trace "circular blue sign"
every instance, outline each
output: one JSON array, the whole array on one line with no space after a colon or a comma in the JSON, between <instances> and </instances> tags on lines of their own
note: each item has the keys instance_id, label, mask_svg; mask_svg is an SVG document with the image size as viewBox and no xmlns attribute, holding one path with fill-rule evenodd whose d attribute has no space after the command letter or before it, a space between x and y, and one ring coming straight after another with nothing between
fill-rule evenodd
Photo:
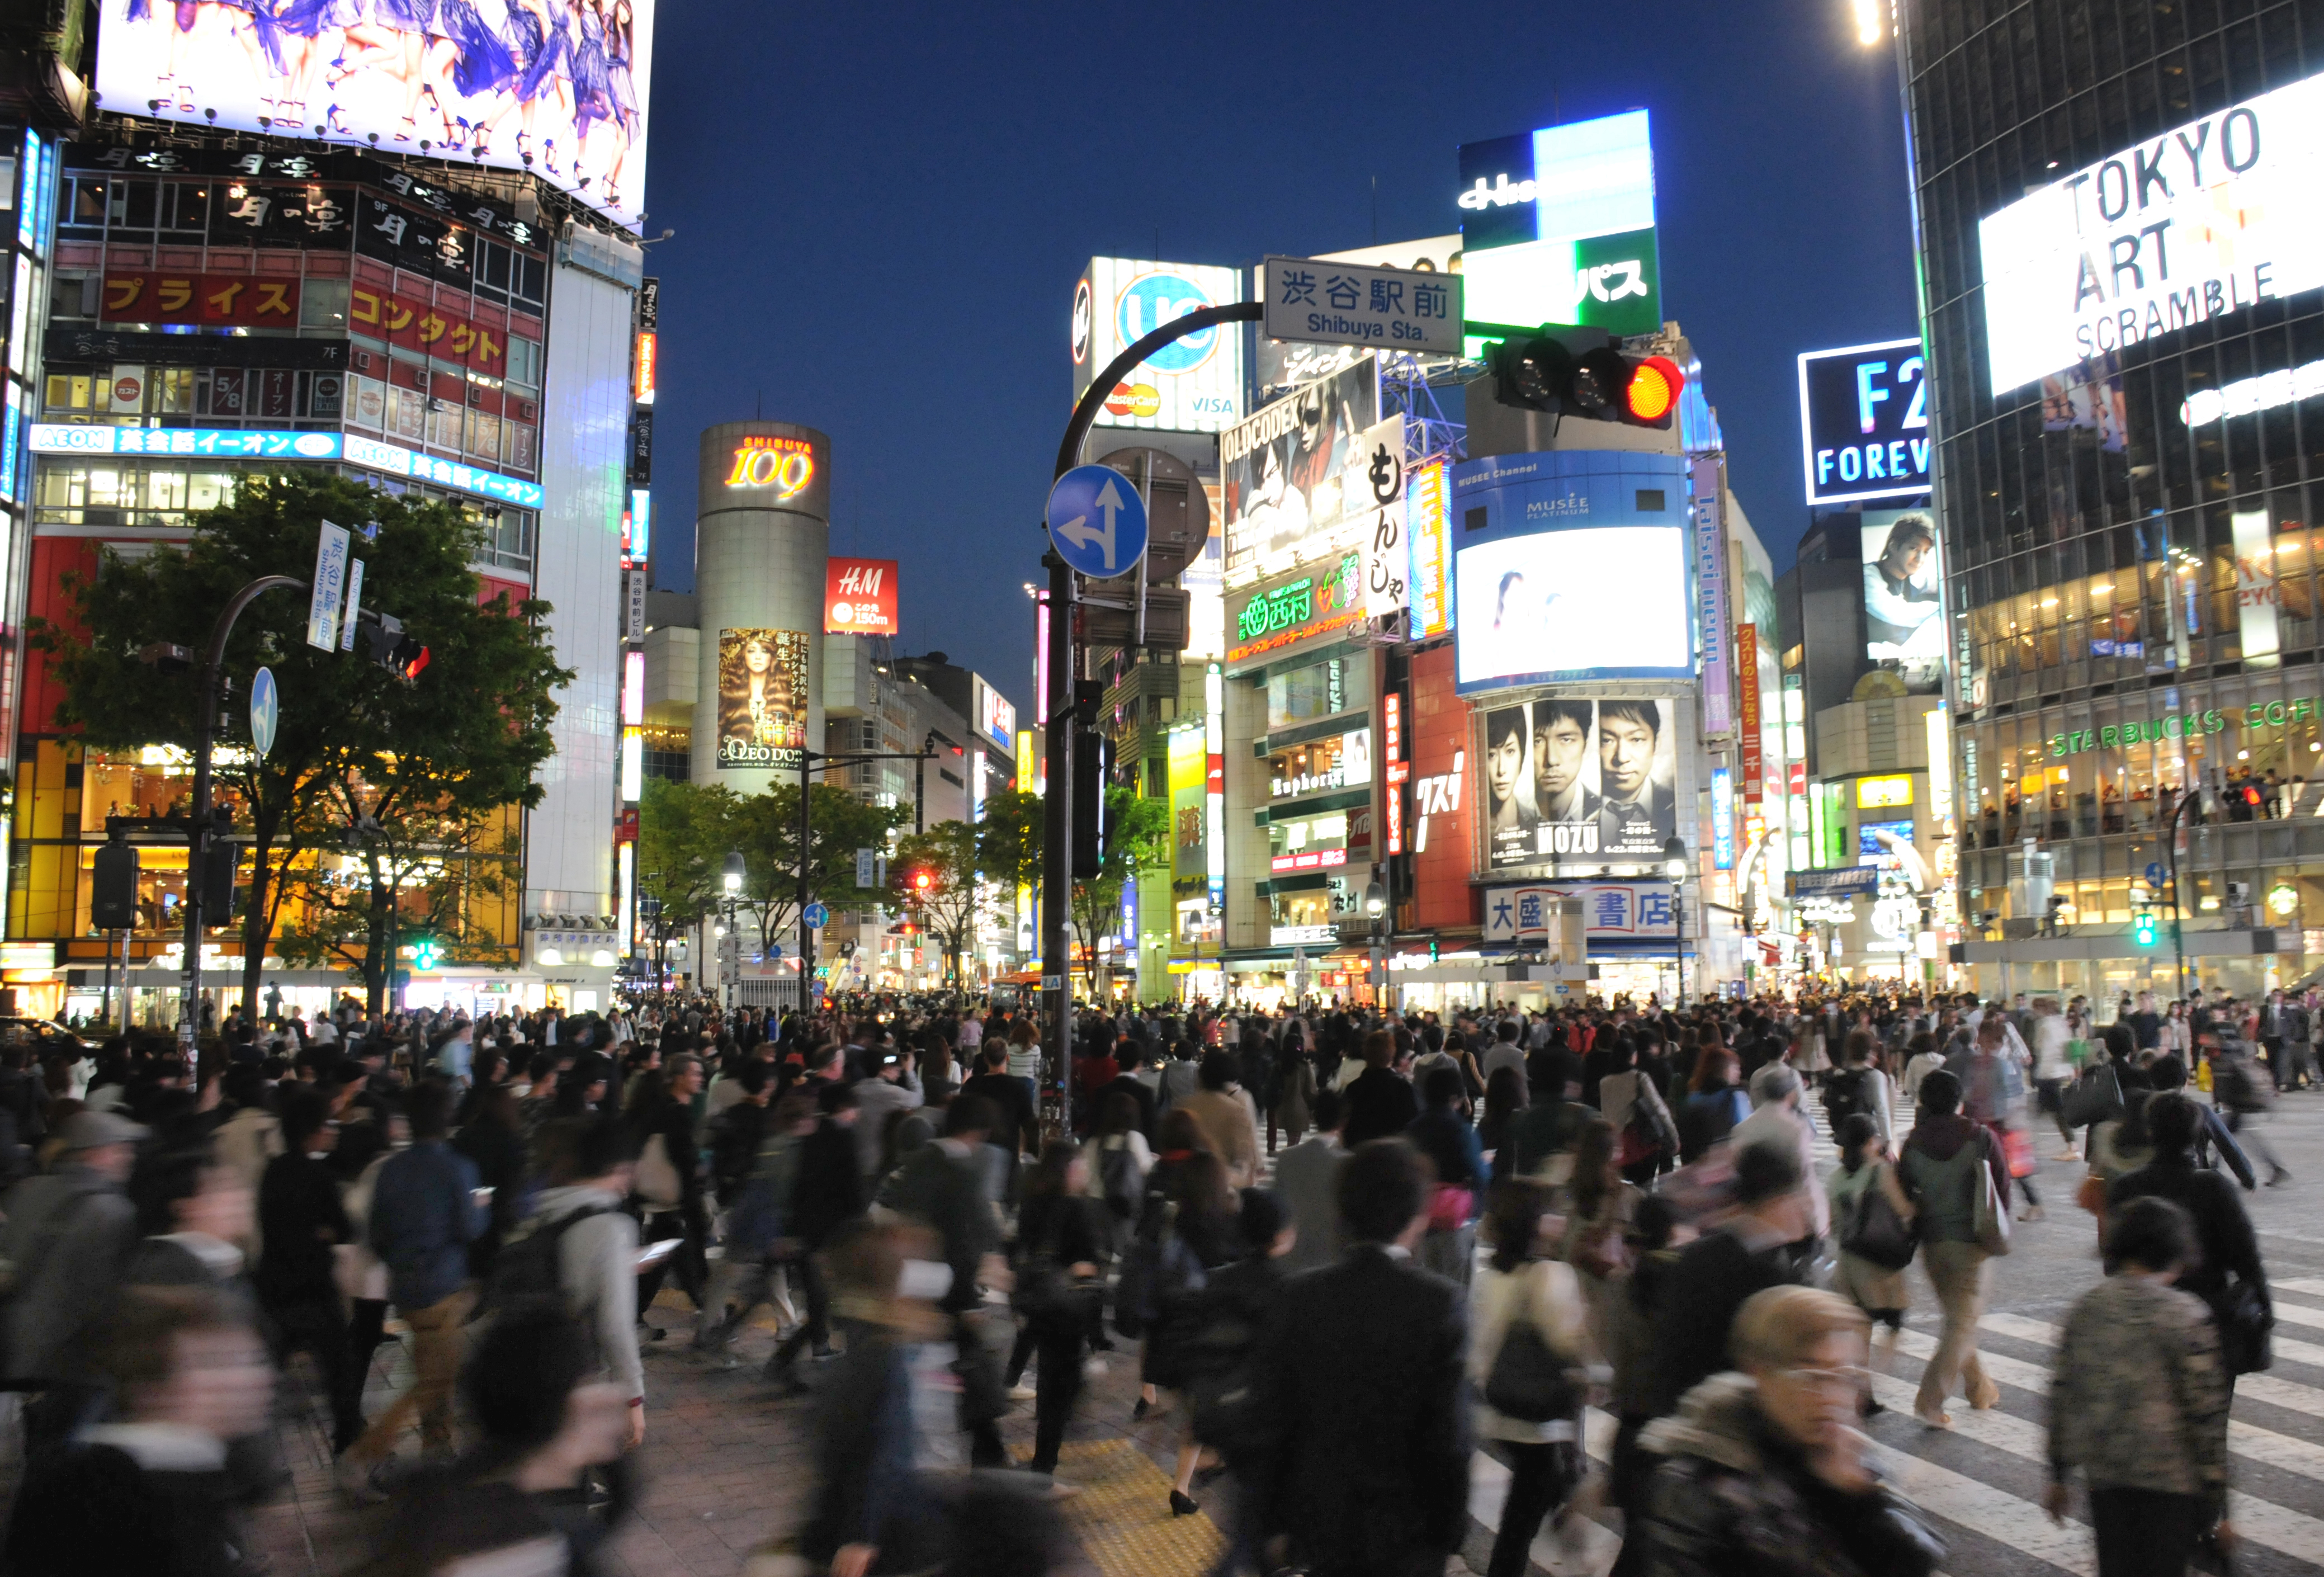
<instances>
[{"instance_id":1,"label":"circular blue sign","mask_svg":"<svg viewBox=\"0 0 2324 1577\"><path fill-rule=\"evenodd\" d=\"M270 669L263 667L256 670L250 688L250 718L252 741L256 753L262 760L267 755L275 738L279 718L279 697L276 683Z\"/></svg>"},{"instance_id":2,"label":"circular blue sign","mask_svg":"<svg viewBox=\"0 0 2324 1577\"><path fill-rule=\"evenodd\" d=\"M1210 294L1182 274L1158 271L1140 276L1120 292L1117 300L1117 330L1123 348L1187 313L1214 305ZM1214 326L1191 333L1159 350L1143 364L1159 373L1176 374L1193 371L1207 361L1215 350L1220 333Z\"/></svg>"},{"instance_id":3,"label":"circular blue sign","mask_svg":"<svg viewBox=\"0 0 2324 1577\"><path fill-rule=\"evenodd\" d=\"M826 906L819 901L809 904L805 911L805 921L810 928L822 928L828 924L829 913Z\"/></svg>"},{"instance_id":4,"label":"circular blue sign","mask_svg":"<svg viewBox=\"0 0 2324 1577\"><path fill-rule=\"evenodd\" d=\"M2145 877L2147 884L2150 888L2158 890L2165 883L2166 874L2164 866L2159 862L2151 862L2145 868Z\"/></svg>"},{"instance_id":5,"label":"circular blue sign","mask_svg":"<svg viewBox=\"0 0 2324 1577\"><path fill-rule=\"evenodd\" d=\"M1123 475L1106 466L1076 466L1057 480L1049 495L1045 516L1055 551L1079 573L1097 579L1124 575L1138 565L1147 551L1149 525L1142 499Z\"/></svg>"}]
</instances>

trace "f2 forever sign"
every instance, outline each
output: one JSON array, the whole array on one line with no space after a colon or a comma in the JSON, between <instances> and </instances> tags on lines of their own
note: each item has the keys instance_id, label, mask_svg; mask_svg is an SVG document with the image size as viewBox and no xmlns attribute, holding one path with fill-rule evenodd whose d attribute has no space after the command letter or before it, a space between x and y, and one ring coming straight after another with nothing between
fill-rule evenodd
<instances>
[{"instance_id":1,"label":"f2 forever sign","mask_svg":"<svg viewBox=\"0 0 2324 1577\"><path fill-rule=\"evenodd\" d=\"M1916 338L1802 354L1798 358L1806 502L1812 506L1915 496L1929 491L1932 448L1925 359Z\"/></svg>"}]
</instances>

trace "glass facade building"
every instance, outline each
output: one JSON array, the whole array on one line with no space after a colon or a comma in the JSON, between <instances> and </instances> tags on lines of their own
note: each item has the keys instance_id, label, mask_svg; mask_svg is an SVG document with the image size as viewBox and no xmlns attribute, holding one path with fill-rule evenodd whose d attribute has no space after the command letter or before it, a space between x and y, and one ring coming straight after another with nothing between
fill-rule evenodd
<instances>
[{"instance_id":1,"label":"glass facade building","mask_svg":"<svg viewBox=\"0 0 2324 1577\"><path fill-rule=\"evenodd\" d=\"M2324 161L2324 3L2310 0L1906 0L1898 15L1939 445L1937 482L1948 584L1964 911L2015 921L2012 979L1978 968L1984 989L2116 991L2170 982L2172 893L2149 886L2150 868L2171 865L2170 823L2190 785L2213 791L2181 817L2176 897L2190 941L2190 980L2248 991L2324 960L2324 236L2274 195L2298 189L2315 208ZM2026 936L2051 908L2045 863L2072 947ZM2163 945L2143 955L2128 935L2140 908L2163 917ZM2028 886L2021 851L2030 840L2050 856Z\"/></svg>"}]
</instances>

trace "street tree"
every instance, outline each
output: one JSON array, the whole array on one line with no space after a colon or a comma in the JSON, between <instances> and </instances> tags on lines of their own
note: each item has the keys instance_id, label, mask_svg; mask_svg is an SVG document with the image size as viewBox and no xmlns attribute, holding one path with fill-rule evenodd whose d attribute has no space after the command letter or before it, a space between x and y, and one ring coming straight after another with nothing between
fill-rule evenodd
<instances>
[{"instance_id":1,"label":"street tree","mask_svg":"<svg viewBox=\"0 0 2324 1577\"><path fill-rule=\"evenodd\" d=\"M744 856L744 878L737 908L748 913L756 926L762 953L796 933L798 922L799 864L799 790L797 783L779 783L739 801L732 825L733 848ZM808 802L807 897L833 909L881 903L886 894L877 888L859 889L855 883L855 851L862 847L885 853L891 835L910 818L906 809L865 803L836 785L812 784Z\"/></svg>"},{"instance_id":2,"label":"street tree","mask_svg":"<svg viewBox=\"0 0 2324 1577\"><path fill-rule=\"evenodd\" d=\"M917 834L906 834L899 839L890 867L890 886L901 902L909 906L928 936L936 940L945 964L945 979L955 989L965 990L964 961L975 938L980 902L997 890L990 882L981 886L980 826L958 820L946 820Z\"/></svg>"},{"instance_id":3,"label":"street tree","mask_svg":"<svg viewBox=\"0 0 2324 1577\"><path fill-rule=\"evenodd\" d=\"M389 494L349 478L309 469L246 477L226 504L191 516L191 540L133 559L100 550L93 568L65 576L66 617L30 621L29 640L45 654L62 694L55 722L101 751L162 745L190 753L199 728L196 672L147 665L138 653L154 641L187 647L199 663L216 612L244 585L263 575L309 576L323 521L362 530L353 555L364 562L364 604L393 612L430 651L428 669L409 680L353 653L321 650L306 643L308 600L287 590L263 595L244 611L227 642L223 670L239 700L258 666L272 669L283 703L274 742L263 760L244 746L217 752L217 795L254 848L242 919L244 1001L256 1001L263 960L297 886L279 875L345 849L348 785L400 783L398 805L421 819L446 810L465 829L503 809L539 803L538 769L551 756L557 690L575 676L557 667L543 601L500 599L481 605L472 565L484 549L484 522L448 502ZM241 746L238 710L221 706L221 747ZM453 844L464 856L474 845L465 832Z\"/></svg>"},{"instance_id":4,"label":"street tree","mask_svg":"<svg viewBox=\"0 0 2324 1577\"><path fill-rule=\"evenodd\" d=\"M1111 931L1125 888L1168 859L1169 807L1162 801L1141 797L1130 788L1116 785L1106 788L1107 835L1100 874L1074 882L1070 910L1084 953L1084 971L1093 994L1099 982L1095 938ZM980 867L986 875L1012 891L1020 885L1041 890L1044 862L1044 800L1039 795L1012 788L989 798L980 833Z\"/></svg>"}]
</instances>

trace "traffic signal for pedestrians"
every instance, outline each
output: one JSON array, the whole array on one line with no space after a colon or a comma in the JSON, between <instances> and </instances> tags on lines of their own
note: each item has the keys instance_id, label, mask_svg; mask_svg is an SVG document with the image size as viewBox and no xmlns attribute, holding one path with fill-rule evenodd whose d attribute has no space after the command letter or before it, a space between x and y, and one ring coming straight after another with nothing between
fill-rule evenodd
<instances>
[{"instance_id":1,"label":"traffic signal for pedestrians","mask_svg":"<svg viewBox=\"0 0 2324 1577\"><path fill-rule=\"evenodd\" d=\"M422 936L416 941L414 948L414 969L420 973L431 972L437 967L439 956L438 940L429 936Z\"/></svg>"},{"instance_id":2,"label":"traffic signal for pedestrians","mask_svg":"<svg viewBox=\"0 0 2324 1577\"><path fill-rule=\"evenodd\" d=\"M1076 880L1093 880L1102 872L1105 841L1105 788L1111 776L1112 747L1110 736L1093 732L1078 732L1074 742L1072 810L1072 876Z\"/></svg>"},{"instance_id":3,"label":"traffic signal for pedestrians","mask_svg":"<svg viewBox=\"0 0 2324 1577\"><path fill-rule=\"evenodd\" d=\"M2143 909L2136 912L2134 922L2133 938L2135 945L2142 947L2151 947L2158 945L2159 938L2156 918L2152 911Z\"/></svg>"},{"instance_id":4,"label":"traffic signal for pedestrians","mask_svg":"<svg viewBox=\"0 0 2324 1577\"><path fill-rule=\"evenodd\" d=\"M1536 337L1492 343L1488 348L1499 402L1511 407L1659 429L1669 428L1685 383L1684 373L1666 356L1628 356L1600 329L1545 327Z\"/></svg>"},{"instance_id":5,"label":"traffic signal for pedestrians","mask_svg":"<svg viewBox=\"0 0 2324 1577\"><path fill-rule=\"evenodd\" d=\"M383 613L365 631L370 659L407 680L414 679L427 667L430 657L429 648L408 632L399 618Z\"/></svg>"}]
</instances>

